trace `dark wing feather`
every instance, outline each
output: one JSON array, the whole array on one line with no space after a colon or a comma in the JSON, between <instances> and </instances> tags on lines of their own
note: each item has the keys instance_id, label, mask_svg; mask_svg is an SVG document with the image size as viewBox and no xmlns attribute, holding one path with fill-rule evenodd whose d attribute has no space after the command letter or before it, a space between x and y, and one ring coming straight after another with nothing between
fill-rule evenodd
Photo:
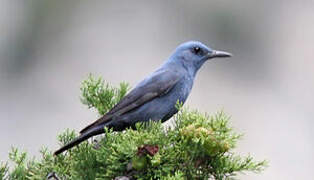
<instances>
[{"instance_id":1,"label":"dark wing feather","mask_svg":"<svg viewBox=\"0 0 314 180\"><path fill-rule=\"evenodd\" d=\"M146 79L142 82L123 98L122 98L120 102L115 105L110 111L100 118L80 131L81 134L93 127L111 120L113 116L119 116L124 114L148 102L157 97L165 94L180 80L180 76L178 72L174 71L165 70L161 70L155 72L150 78Z\"/></svg>"}]
</instances>

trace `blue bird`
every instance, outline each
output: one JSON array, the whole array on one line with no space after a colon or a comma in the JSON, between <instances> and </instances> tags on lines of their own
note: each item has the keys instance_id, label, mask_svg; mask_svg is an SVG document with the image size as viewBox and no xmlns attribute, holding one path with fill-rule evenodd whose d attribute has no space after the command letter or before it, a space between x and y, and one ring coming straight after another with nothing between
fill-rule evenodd
<instances>
[{"instance_id":1,"label":"blue bird","mask_svg":"<svg viewBox=\"0 0 314 180\"><path fill-rule=\"evenodd\" d=\"M99 134L104 133L104 127L112 128L115 131L121 131L129 127L134 127L135 123L139 122L154 121L160 120L163 122L167 120L178 112L176 105L177 101L184 103L191 91L196 74L200 68L207 60L218 57L231 57L231 53L214 50L199 42L195 41L189 41L178 46L173 53L163 65L142 81L113 107L110 111L100 118L80 131L80 136L76 138L64 146L57 150L54 154L57 155L91 137Z\"/></svg>"}]
</instances>

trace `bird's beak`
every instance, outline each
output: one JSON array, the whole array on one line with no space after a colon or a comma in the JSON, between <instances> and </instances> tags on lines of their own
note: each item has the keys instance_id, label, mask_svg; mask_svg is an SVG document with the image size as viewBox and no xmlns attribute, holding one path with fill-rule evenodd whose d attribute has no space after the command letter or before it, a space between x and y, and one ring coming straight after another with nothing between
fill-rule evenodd
<instances>
[{"instance_id":1,"label":"bird's beak","mask_svg":"<svg viewBox=\"0 0 314 180\"><path fill-rule=\"evenodd\" d=\"M214 58L219 57L223 58L228 57L232 57L232 54L227 52L215 50L214 50L208 54L209 58Z\"/></svg>"}]
</instances>

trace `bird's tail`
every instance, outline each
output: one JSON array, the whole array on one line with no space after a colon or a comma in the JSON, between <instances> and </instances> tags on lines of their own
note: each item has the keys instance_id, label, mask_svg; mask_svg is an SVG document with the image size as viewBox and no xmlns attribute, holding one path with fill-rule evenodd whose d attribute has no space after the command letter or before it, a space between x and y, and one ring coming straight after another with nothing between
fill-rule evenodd
<instances>
[{"instance_id":1,"label":"bird's tail","mask_svg":"<svg viewBox=\"0 0 314 180\"><path fill-rule=\"evenodd\" d=\"M94 127L86 132L83 133L78 137L73 140L62 147L56 151L55 150L54 155L57 155L71 148L76 145L80 144L83 141L93 136L98 135L104 132L104 127L103 125L99 125L95 127Z\"/></svg>"}]
</instances>

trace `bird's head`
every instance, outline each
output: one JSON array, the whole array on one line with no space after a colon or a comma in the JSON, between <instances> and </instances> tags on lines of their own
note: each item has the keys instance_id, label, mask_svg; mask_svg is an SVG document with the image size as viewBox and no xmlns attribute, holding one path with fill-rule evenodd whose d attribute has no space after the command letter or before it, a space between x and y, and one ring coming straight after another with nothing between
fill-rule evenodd
<instances>
[{"instance_id":1,"label":"bird's head","mask_svg":"<svg viewBox=\"0 0 314 180\"><path fill-rule=\"evenodd\" d=\"M182 44L177 47L172 57L174 60L179 61L187 68L195 71L194 74L201 67L203 63L210 59L217 58L231 57L232 55L233 54L227 52L215 50L212 49L203 44L203 43L195 41L190 41Z\"/></svg>"}]
</instances>

